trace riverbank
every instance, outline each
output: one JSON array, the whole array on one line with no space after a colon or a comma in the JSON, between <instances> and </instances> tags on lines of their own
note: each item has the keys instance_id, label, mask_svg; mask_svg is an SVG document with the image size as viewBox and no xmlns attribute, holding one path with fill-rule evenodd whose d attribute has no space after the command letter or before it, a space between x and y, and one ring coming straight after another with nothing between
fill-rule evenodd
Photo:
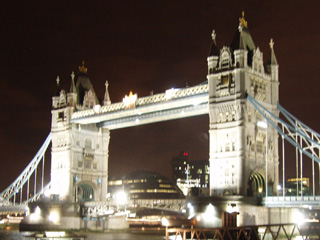
<instances>
[{"instance_id":1,"label":"riverbank","mask_svg":"<svg viewBox=\"0 0 320 240\"><path fill-rule=\"evenodd\" d=\"M165 229L124 229L120 230L116 230L96 231L74 231L87 237L87 240L115 240L113 239L122 240L163 240L165 236ZM20 232L16 229L0 229L0 239L23 240L23 235L27 233Z\"/></svg>"}]
</instances>

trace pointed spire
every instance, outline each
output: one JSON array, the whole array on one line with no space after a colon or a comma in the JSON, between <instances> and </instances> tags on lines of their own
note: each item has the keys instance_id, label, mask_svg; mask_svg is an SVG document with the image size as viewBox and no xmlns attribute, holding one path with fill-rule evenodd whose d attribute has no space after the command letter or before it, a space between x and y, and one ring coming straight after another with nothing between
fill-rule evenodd
<instances>
[{"instance_id":1,"label":"pointed spire","mask_svg":"<svg viewBox=\"0 0 320 240\"><path fill-rule=\"evenodd\" d=\"M104 105L110 105L111 103L111 102L108 89L109 84L107 80L105 84L106 88L104 99Z\"/></svg>"},{"instance_id":2,"label":"pointed spire","mask_svg":"<svg viewBox=\"0 0 320 240\"><path fill-rule=\"evenodd\" d=\"M76 89L74 81L75 75L73 71L71 75L72 80L70 88L70 93L76 93Z\"/></svg>"},{"instance_id":3,"label":"pointed spire","mask_svg":"<svg viewBox=\"0 0 320 240\"><path fill-rule=\"evenodd\" d=\"M56 81L57 84L55 89L54 92L54 96L59 96L60 94L61 89L60 88L59 83L60 85L60 78L61 77L57 76Z\"/></svg>"},{"instance_id":4,"label":"pointed spire","mask_svg":"<svg viewBox=\"0 0 320 240\"><path fill-rule=\"evenodd\" d=\"M276 57L274 51L274 42L272 38L271 37L270 44L269 42L271 52L269 61L267 62L271 65L278 65Z\"/></svg>"},{"instance_id":5,"label":"pointed spire","mask_svg":"<svg viewBox=\"0 0 320 240\"><path fill-rule=\"evenodd\" d=\"M213 30L212 34L211 37L212 35L212 39L214 43L215 45L216 43L216 35L215 30Z\"/></svg>"},{"instance_id":6,"label":"pointed spire","mask_svg":"<svg viewBox=\"0 0 320 240\"><path fill-rule=\"evenodd\" d=\"M244 17L244 11L242 12L242 16L243 17L239 18L239 25L235 35L231 43L230 47L232 51L237 50L248 50L250 53L247 54L251 54L254 49L255 49L255 45L253 41L250 33L248 28L248 24Z\"/></svg>"},{"instance_id":7,"label":"pointed spire","mask_svg":"<svg viewBox=\"0 0 320 240\"><path fill-rule=\"evenodd\" d=\"M212 35L212 40L213 40L209 55L209 57L212 56L219 56L219 52L217 47L216 44L216 34L214 29L212 33L211 37Z\"/></svg>"}]
</instances>

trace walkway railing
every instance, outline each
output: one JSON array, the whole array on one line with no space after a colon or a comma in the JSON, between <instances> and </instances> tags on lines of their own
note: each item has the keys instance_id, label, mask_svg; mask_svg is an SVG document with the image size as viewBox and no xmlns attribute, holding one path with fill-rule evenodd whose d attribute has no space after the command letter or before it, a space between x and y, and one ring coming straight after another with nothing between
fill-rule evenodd
<instances>
[{"instance_id":1,"label":"walkway railing","mask_svg":"<svg viewBox=\"0 0 320 240\"><path fill-rule=\"evenodd\" d=\"M271 197L267 197L263 198L262 204L265 206L270 207L298 207L303 205L314 206L312 207L318 206L319 208L320 204L320 196L284 196L286 197L278 196L273 196Z\"/></svg>"},{"instance_id":2,"label":"walkway railing","mask_svg":"<svg viewBox=\"0 0 320 240\"><path fill-rule=\"evenodd\" d=\"M192 240L196 239L197 240L203 239L210 240L208 239L216 240L214 239L223 240L236 240L240 239L247 240L254 240L258 239L261 240L270 239L274 240L279 239L285 239L290 240L299 237L299 239L320 239L320 223L309 223L306 225L300 226L296 224L280 224L266 225L248 226L236 227L214 228L178 228L170 227L166 228L166 240L172 239L179 240L184 240L188 239Z\"/></svg>"}]
</instances>

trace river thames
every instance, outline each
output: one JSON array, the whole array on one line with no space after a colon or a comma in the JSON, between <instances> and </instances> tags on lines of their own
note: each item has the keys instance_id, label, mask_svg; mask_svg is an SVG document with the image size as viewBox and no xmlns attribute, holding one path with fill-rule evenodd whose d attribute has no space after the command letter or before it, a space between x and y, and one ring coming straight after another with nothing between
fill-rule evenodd
<instances>
[{"instance_id":1,"label":"river thames","mask_svg":"<svg viewBox=\"0 0 320 240\"><path fill-rule=\"evenodd\" d=\"M83 235L87 236L86 240L142 240L140 239L147 240L162 240L166 237L164 231L147 231L149 232L141 231L130 231L124 230L126 231L103 232L105 233L94 232L96 233L88 232L84 232ZM23 234L16 230L0 230L0 240L23 240Z\"/></svg>"}]
</instances>

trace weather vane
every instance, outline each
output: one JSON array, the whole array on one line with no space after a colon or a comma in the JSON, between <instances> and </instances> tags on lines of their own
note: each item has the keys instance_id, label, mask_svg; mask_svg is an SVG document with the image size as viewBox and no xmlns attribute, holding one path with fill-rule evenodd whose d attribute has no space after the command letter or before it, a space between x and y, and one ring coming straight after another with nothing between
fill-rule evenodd
<instances>
[{"instance_id":1,"label":"weather vane","mask_svg":"<svg viewBox=\"0 0 320 240\"><path fill-rule=\"evenodd\" d=\"M245 14L243 10L242 12L242 16L243 17L239 18L239 23L240 23L242 27L248 28L248 24L244 17Z\"/></svg>"},{"instance_id":2,"label":"weather vane","mask_svg":"<svg viewBox=\"0 0 320 240\"><path fill-rule=\"evenodd\" d=\"M82 66L79 66L79 71L82 73L87 73L87 69L84 64L84 59L82 62Z\"/></svg>"}]
</instances>

